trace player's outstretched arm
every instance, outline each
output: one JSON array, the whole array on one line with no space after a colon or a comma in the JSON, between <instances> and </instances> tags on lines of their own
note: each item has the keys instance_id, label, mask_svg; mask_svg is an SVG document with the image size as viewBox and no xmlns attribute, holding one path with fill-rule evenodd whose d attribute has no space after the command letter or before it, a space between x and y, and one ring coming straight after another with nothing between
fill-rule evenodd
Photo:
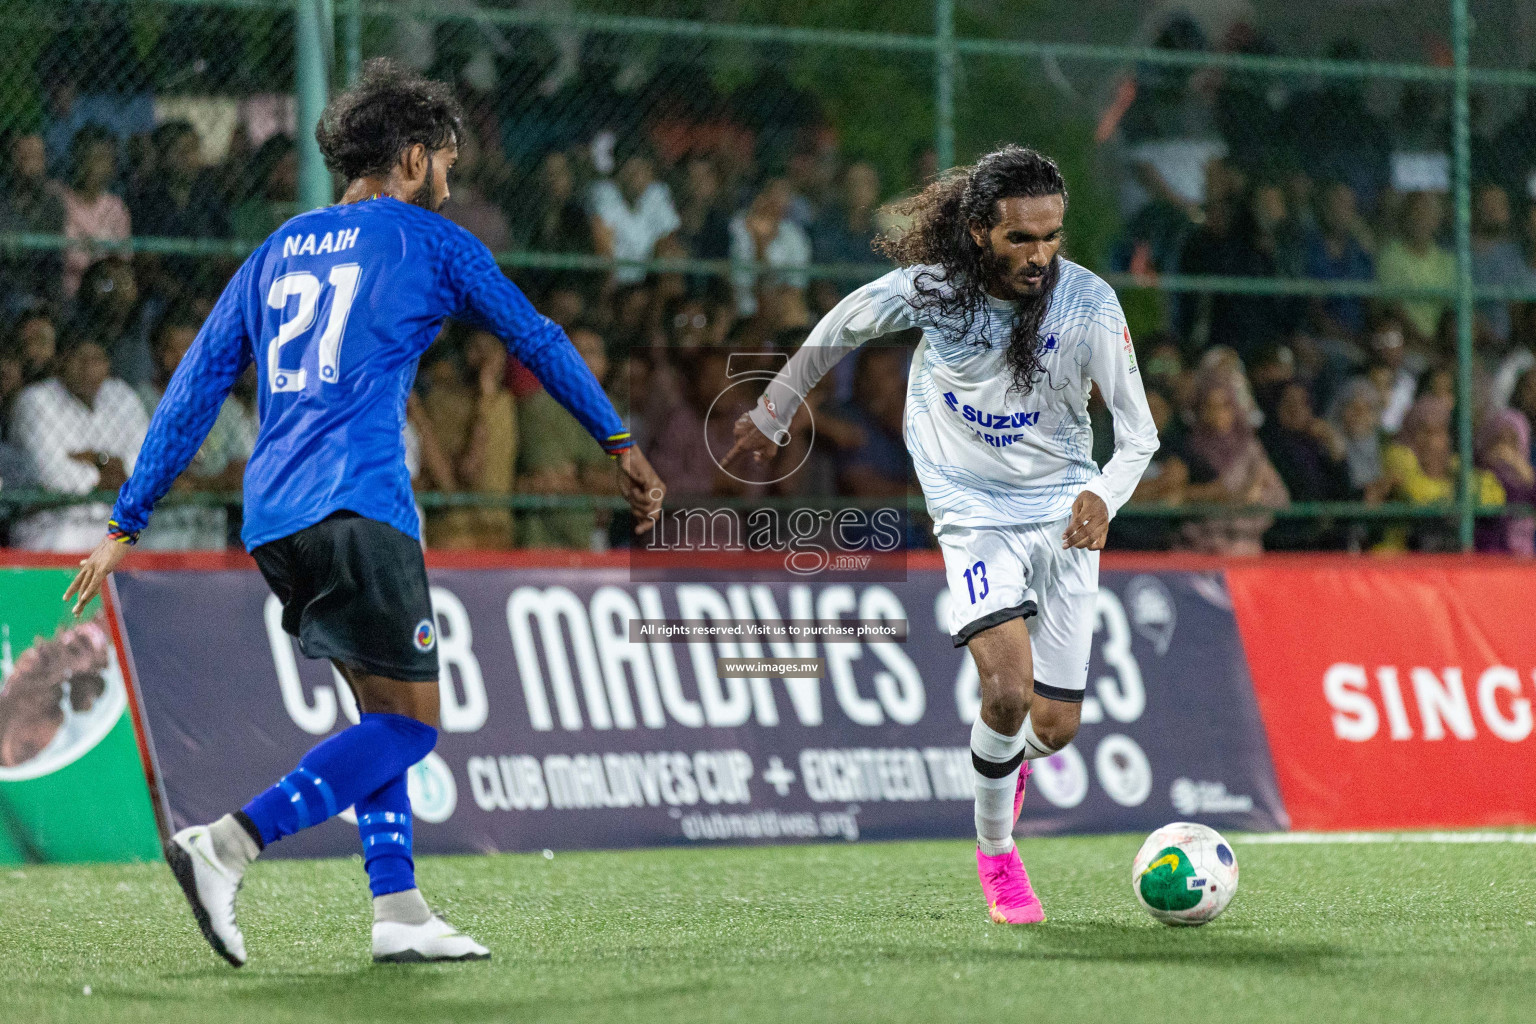
<instances>
[{"instance_id":1,"label":"player's outstretched arm","mask_svg":"<svg viewBox=\"0 0 1536 1024\"><path fill-rule=\"evenodd\" d=\"M63 598L75 597L75 615L96 595L147 524L153 506L191 462L207 436L231 388L252 356L242 310L243 296L257 251L230 281L182 362L177 368L151 420L131 475L119 491L109 523L109 533L85 561Z\"/></svg>"},{"instance_id":2,"label":"player's outstretched arm","mask_svg":"<svg viewBox=\"0 0 1536 1024\"><path fill-rule=\"evenodd\" d=\"M770 382L755 407L739 419L735 426L735 443L721 463L726 468L745 455L758 463L770 459L778 447L789 443L789 426L806 395L843 357L871 339L911 327L915 321L905 293L912 271L900 268L851 292L820 320L791 359Z\"/></svg>"}]
</instances>

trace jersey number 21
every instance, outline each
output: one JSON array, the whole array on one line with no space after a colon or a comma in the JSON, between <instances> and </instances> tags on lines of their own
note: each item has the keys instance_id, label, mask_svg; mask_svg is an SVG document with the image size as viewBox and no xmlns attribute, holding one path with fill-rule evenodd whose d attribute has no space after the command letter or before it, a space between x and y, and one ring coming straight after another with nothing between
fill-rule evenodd
<instances>
[{"instance_id":1,"label":"jersey number 21","mask_svg":"<svg viewBox=\"0 0 1536 1024\"><path fill-rule=\"evenodd\" d=\"M267 374L271 392L294 392L303 390L307 382L307 370L301 365L294 369L283 369L278 365L282 347L306 333L314 321L322 286L314 273L303 271L284 274L273 281L266 300L270 308L283 312L291 296L299 299L293 318L281 321L277 335L267 345ZM356 295L360 271L359 264L351 263L332 267L327 281L335 289L325 327L319 338L318 365L322 382L333 383L338 381L341 344L348 316Z\"/></svg>"}]
</instances>

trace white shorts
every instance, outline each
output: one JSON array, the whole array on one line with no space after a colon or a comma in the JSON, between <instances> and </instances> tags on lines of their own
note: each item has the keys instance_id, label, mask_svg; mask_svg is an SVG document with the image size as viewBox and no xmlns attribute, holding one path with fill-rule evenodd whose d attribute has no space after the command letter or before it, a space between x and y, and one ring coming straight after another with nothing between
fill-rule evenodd
<instances>
[{"instance_id":1,"label":"white shorts","mask_svg":"<svg viewBox=\"0 0 1536 1024\"><path fill-rule=\"evenodd\" d=\"M1064 549L1061 541L1069 520L1005 527L958 527L942 530L936 535L944 557L951 599L950 628L956 647L965 645L977 633L1014 618L1025 618L1031 638L1035 692L1050 699L1081 701L1085 689L1096 615L1099 551L1078 548Z\"/></svg>"}]
</instances>

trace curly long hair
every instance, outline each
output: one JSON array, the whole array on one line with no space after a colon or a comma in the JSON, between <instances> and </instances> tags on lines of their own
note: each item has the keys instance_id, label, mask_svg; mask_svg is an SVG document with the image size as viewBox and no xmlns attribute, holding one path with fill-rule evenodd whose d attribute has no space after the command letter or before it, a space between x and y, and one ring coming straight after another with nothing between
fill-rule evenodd
<instances>
[{"instance_id":1,"label":"curly long hair","mask_svg":"<svg viewBox=\"0 0 1536 1024\"><path fill-rule=\"evenodd\" d=\"M329 103L314 130L327 168L349 182L366 176L386 174L404 151L421 143L431 152L456 142L463 136L462 111L449 85L424 79L398 62L382 57L364 62L358 82Z\"/></svg>"},{"instance_id":2,"label":"curly long hair","mask_svg":"<svg viewBox=\"0 0 1536 1024\"><path fill-rule=\"evenodd\" d=\"M987 306L986 284L996 276L996 262L990 250L977 244L969 231L973 223L987 232L998 223L1000 199L1060 195L1065 205L1068 188L1054 161L1032 149L1011 145L985 155L971 167L954 168L933 180L921 192L886 207L903 226L880 235L873 244L876 250L902 266L927 265L940 267L942 272L922 271L915 278L916 297L910 301L914 309L963 334L968 334ZM1040 294L1018 301L1006 353L1013 389L1027 396L1033 389L1036 377L1042 370L1038 334L1060 273L1060 256L1051 259Z\"/></svg>"}]
</instances>

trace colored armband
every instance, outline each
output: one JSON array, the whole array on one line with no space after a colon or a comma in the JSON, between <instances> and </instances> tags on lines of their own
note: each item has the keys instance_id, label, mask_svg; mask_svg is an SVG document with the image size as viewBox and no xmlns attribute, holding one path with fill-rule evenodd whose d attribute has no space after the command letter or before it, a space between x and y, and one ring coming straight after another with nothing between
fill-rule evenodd
<instances>
[{"instance_id":1,"label":"colored armband","mask_svg":"<svg viewBox=\"0 0 1536 1024\"><path fill-rule=\"evenodd\" d=\"M140 532L126 530L115 520L108 520L107 536L120 543L131 545L138 543Z\"/></svg>"},{"instance_id":2,"label":"colored armband","mask_svg":"<svg viewBox=\"0 0 1536 1024\"><path fill-rule=\"evenodd\" d=\"M602 447L612 458L616 458L620 452L633 446L634 442L630 433L626 431L610 435L607 439L600 443Z\"/></svg>"}]
</instances>

